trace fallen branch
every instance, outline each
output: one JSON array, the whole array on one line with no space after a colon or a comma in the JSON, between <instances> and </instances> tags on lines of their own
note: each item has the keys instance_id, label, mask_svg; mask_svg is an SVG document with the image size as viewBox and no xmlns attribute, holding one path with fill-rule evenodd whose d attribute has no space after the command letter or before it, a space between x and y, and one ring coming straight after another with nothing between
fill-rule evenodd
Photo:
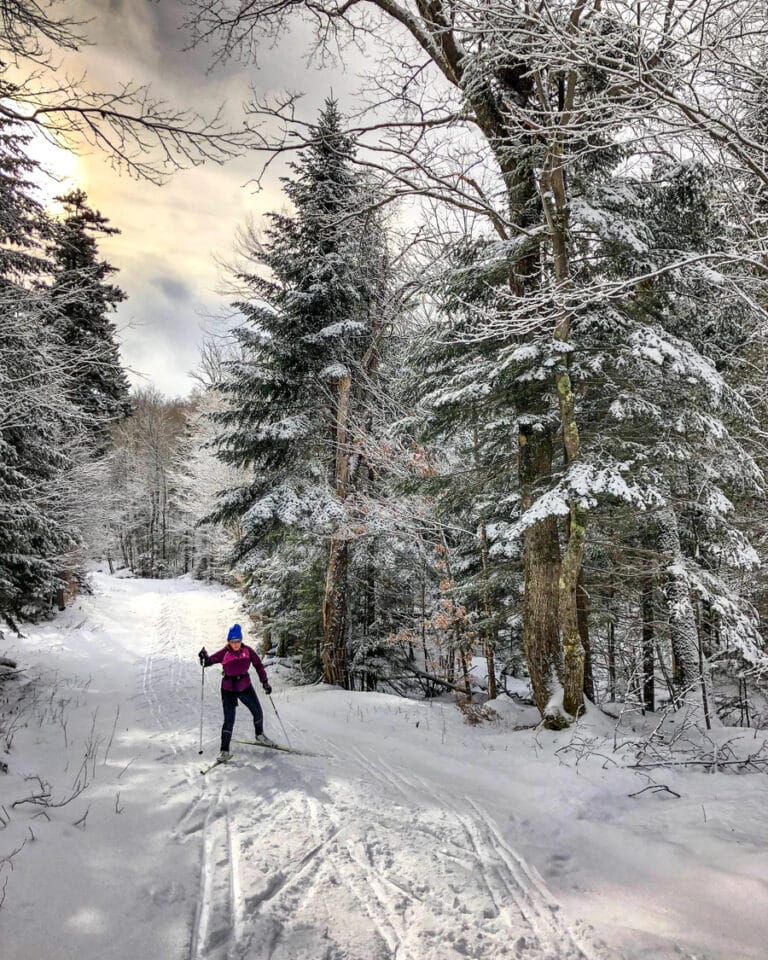
<instances>
[{"instance_id":1,"label":"fallen branch","mask_svg":"<svg viewBox=\"0 0 768 960\"><path fill-rule=\"evenodd\" d=\"M422 671L417 668L410 665L406 665L400 668L404 669L413 676L418 677L465 695L466 691L465 687L450 683L450 682L434 676Z\"/></svg>"},{"instance_id":2,"label":"fallen branch","mask_svg":"<svg viewBox=\"0 0 768 960\"><path fill-rule=\"evenodd\" d=\"M633 798L641 795L647 791L651 791L655 793L664 792L670 793L670 794L679 799L681 795L671 789L667 786L662 784L650 784L635 793L628 794L628 796Z\"/></svg>"},{"instance_id":3,"label":"fallen branch","mask_svg":"<svg viewBox=\"0 0 768 960\"><path fill-rule=\"evenodd\" d=\"M677 760L659 760L655 762L631 764L627 765L629 769L652 769L658 767L689 766L721 767L726 766L743 766L741 767L764 765L768 772L768 758L761 758L757 759L749 758L723 761L724 760L705 759Z\"/></svg>"},{"instance_id":4,"label":"fallen branch","mask_svg":"<svg viewBox=\"0 0 768 960\"><path fill-rule=\"evenodd\" d=\"M51 793L43 793L12 802L12 808L13 808L26 803L41 804L47 806L51 806L50 802Z\"/></svg>"},{"instance_id":5,"label":"fallen branch","mask_svg":"<svg viewBox=\"0 0 768 960\"><path fill-rule=\"evenodd\" d=\"M121 777L135 760L137 757L132 757L125 765L122 769L118 775L116 779L120 779Z\"/></svg>"},{"instance_id":6,"label":"fallen branch","mask_svg":"<svg viewBox=\"0 0 768 960\"><path fill-rule=\"evenodd\" d=\"M28 841L29 838L25 838L19 846L10 853L4 856L0 857L0 866L6 863L13 869L13 859L24 847Z\"/></svg>"}]
</instances>

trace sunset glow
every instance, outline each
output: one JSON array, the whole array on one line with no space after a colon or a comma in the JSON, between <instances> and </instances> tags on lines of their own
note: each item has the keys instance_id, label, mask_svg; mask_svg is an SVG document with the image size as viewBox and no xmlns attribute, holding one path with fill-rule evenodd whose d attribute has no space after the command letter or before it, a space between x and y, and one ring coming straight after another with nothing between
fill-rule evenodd
<instances>
[{"instance_id":1,"label":"sunset glow","mask_svg":"<svg viewBox=\"0 0 768 960\"><path fill-rule=\"evenodd\" d=\"M30 144L29 153L40 165L34 179L40 193L40 198L48 211L55 212L60 208L54 199L77 186L87 190L87 177L85 167L77 155L53 143L40 132L36 131Z\"/></svg>"}]
</instances>

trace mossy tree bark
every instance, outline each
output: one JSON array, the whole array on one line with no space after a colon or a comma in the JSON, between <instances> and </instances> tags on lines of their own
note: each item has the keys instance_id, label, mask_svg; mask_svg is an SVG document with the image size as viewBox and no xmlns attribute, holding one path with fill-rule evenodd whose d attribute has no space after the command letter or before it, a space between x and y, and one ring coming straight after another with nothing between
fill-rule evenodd
<instances>
[{"instance_id":1,"label":"mossy tree bark","mask_svg":"<svg viewBox=\"0 0 768 960\"><path fill-rule=\"evenodd\" d=\"M538 175L538 184L552 255L556 317L553 339L558 362L554 368L566 470L580 458L581 444L568 359L571 349L571 312L570 301L573 290L571 259L570 212L565 165L568 127L574 115L579 77L577 69L567 70L564 76L554 76L535 69L532 74L533 86L544 116L548 115L552 103L550 85L556 84L558 109L551 116L551 122L541 133L545 148L544 161ZM559 612L563 651L563 705L566 712L575 718L583 707L584 673L584 652L579 631L578 592L586 540L587 514L576 494L569 495L569 513L559 586ZM569 19L568 32L575 35L579 30L584 4L576 2Z\"/></svg>"},{"instance_id":2,"label":"mossy tree bark","mask_svg":"<svg viewBox=\"0 0 768 960\"><path fill-rule=\"evenodd\" d=\"M564 726L561 712L552 708L561 672L561 653L558 610L558 588L561 566L560 549L556 518L551 516L535 522L524 533L524 569L525 579L523 613L523 643L530 674L534 700L546 724L551 727ZM549 481L552 467L552 430L541 422L521 420L519 424L519 473L523 509L530 507L536 498L538 484Z\"/></svg>"},{"instance_id":3,"label":"mossy tree bark","mask_svg":"<svg viewBox=\"0 0 768 960\"><path fill-rule=\"evenodd\" d=\"M566 298L572 285L569 248L569 215L562 162L558 152L554 150L547 169L541 175L540 189L552 246L555 278L555 293L559 315L554 335L560 359L556 367L556 386L566 468L578 460L581 451L580 436L575 411L575 401L568 365L568 355L571 320ZM586 539L587 514L576 495L571 493L565 545L559 582L559 615L563 652L563 705L566 712L575 718L583 708L584 676L584 651L580 635L577 591L579 587Z\"/></svg>"}]
</instances>

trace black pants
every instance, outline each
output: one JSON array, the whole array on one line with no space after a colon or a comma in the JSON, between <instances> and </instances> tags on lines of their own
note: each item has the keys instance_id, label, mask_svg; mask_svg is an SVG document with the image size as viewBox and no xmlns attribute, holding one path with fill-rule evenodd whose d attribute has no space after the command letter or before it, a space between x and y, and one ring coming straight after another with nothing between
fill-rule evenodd
<instances>
[{"instance_id":1,"label":"black pants","mask_svg":"<svg viewBox=\"0 0 768 960\"><path fill-rule=\"evenodd\" d=\"M224 718L221 735L221 751L229 751L230 743L233 731L237 704L239 699L246 706L253 716L255 736L260 736L263 732L263 715L261 707L253 686L249 685L244 691L236 692L221 689Z\"/></svg>"}]
</instances>

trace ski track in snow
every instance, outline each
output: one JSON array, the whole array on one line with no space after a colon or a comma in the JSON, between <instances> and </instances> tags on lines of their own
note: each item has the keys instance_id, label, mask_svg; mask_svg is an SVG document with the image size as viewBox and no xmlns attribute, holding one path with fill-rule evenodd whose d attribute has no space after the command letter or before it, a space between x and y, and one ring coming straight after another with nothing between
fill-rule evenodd
<instances>
[{"instance_id":1,"label":"ski track in snow","mask_svg":"<svg viewBox=\"0 0 768 960\"><path fill-rule=\"evenodd\" d=\"M520 958L524 960L601 960L575 926L568 925L540 876L505 842L491 818L469 797L460 806L445 799L421 777L403 772L351 743L340 744L317 734L332 760L243 752L245 757L200 779L200 763L185 766L184 779L197 784L196 795L179 823L175 838L185 843L195 838L201 847L197 902L191 922L189 960L463 960L467 958ZM160 761L181 765L195 733L199 707L189 655L213 637L234 613L224 605L196 603L193 591L162 594L152 616L153 643L136 669L153 742L163 745ZM213 713L213 689L207 690L207 743L219 716Z\"/></svg>"},{"instance_id":2,"label":"ski track in snow","mask_svg":"<svg viewBox=\"0 0 768 960\"><path fill-rule=\"evenodd\" d=\"M320 711L324 722L309 732L293 720L313 715L300 712L305 698L326 694L286 688L279 711L295 745L322 752L324 756L300 756L240 746L233 762L200 775L218 741L221 712L217 671L207 671L204 692L204 761L198 755L201 672L194 655L202 645L215 650L226 625L237 618L237 594L183 581L121 583L82 601L99 650L119 635L133 686L114 695L129 702L134 724L129 736L146 741L141 750L158 802L179 804L166 842L187 847L184 860L197 860L198 875L183 878L185 894L178 908L187 912L184 960L538 960L607 960L580 924L568 922L540 875L507 843L492 816L472 797L454 795L398 762L398 738L388 736L380 750L361 712L359 721L335 714L336 692ZM151 890L168 890L160 849ZM129 760L130 773L120 783L122 802L132 804L130 777L139 773ZM278 727L276 718L268 713L270 733ZM238 726L249 719L241 707ZM152 822L149 808L143 822Z\"/></svg>"},{"instance_id":3,"label":"ski track in snow","mask_svg":"<svg viewBox=\"0 0 768 960\"><path fill-rule=\"evenodd\" d=\"M462 808L445 801L422 778L405 775L354 747L335 756L345 768L340 778L320 784L316 793L295 789L282 793L272 789L301 758L257 758L215 772L222 784L205 783L209 813L202 827L201 902L193 929L190 960L400 960L458 960L462 958L523 958L529 960L600 960L582 931L566 922L540 876L504 841L492 819L469 797ZM271 797L266 801L258 798L259 782ZM235 789L240 799L234 812L230 805Z\"/></svg>"}]
</instances>

